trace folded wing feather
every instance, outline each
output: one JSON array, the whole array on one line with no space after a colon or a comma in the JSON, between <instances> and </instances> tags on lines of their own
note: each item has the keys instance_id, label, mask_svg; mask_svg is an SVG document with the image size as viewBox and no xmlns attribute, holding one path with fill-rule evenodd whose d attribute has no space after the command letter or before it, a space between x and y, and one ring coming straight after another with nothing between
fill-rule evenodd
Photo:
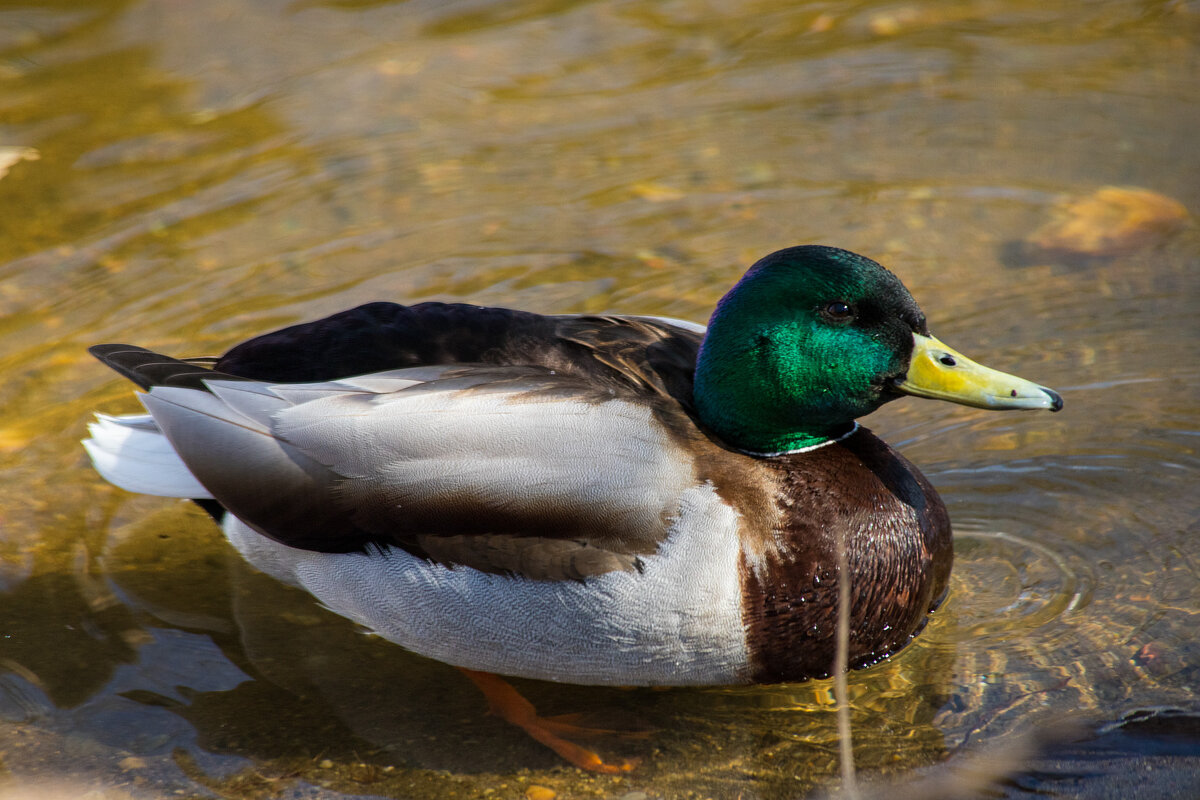
<instances>
[{"instance_id":1,"label":"folded wing feather","mask_svg":"<svg viewBox=\"0 0 1200 800\"><path fill-rule=\"evenodd\" d=\"M370 550L372 546L397 546L444 564L543 579L583 578L608 571L638 569L640 556L652 554L664 539L682 493L695 482L692 462L659 424L652 405L599 392L583 380L540 367L455 366L419 367L326 383L273 385L252 381L204 381L209 390L155 386L143 400L194 476L231 512L267 536L296 547L331 552Z\"/></svg>"}]
</instances>

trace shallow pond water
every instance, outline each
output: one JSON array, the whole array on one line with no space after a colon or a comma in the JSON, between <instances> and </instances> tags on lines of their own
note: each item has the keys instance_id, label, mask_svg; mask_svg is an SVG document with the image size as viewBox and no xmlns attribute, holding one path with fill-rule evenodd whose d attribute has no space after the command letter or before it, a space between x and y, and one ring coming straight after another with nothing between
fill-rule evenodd
<instances>
[{"instance_id":1,"label":"shallow pond water","mask_svg":"<svg viewBox=\"0 0 1200 800\"><path fill-rule=\"evenodd\" d=\"M93 342L129 341L178 355L214 354L253 334L372 300L449 299L551 312L622 311L705 320L716 300L757 257L785 245L818 241L862 252L893 268L916 295L939 337L984 362L1059 388L1068 404L1062 415L995 414L907 398L866 421L925 471L947 501L959 537L950 597L919 639L895 659L850 676L855 759L866 780L892 782L927 774L1073 712L1102 725L1105 758L1080 771L1064 756L1001 788L1004 794L1106 797L1121 775L1142 774L1141 797L1170 797L1197 783L1200 581L1199 234L1190 219L1119 251L1074 258L1021 245L1067 201L1111 184L1143 187L1200 210L1200 6L1190 2L766 2L505 0L113 2L10 3L0 10L0 620L0 789L59 780L138 797L528 797L538 785L566 798L789 798L837 784L835 707L829 682L746 689L627 691L518 682L544 713L590 711L652 729L612 748L643 763L620 779L580 773L493 717L458 672L375 639L242 564L202 513L186 503L129 495L101 482L77 445L92 410L135 411L129 387L84 353ZM1186 720L1152 753L1130 731L1146 719Z\"/></svg>"}]
</instances>

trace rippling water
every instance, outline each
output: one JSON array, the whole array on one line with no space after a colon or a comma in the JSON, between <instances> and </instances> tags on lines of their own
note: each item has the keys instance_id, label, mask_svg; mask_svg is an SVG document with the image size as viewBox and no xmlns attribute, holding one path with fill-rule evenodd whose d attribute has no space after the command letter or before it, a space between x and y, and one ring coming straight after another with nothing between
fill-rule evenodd
<instances>
[{"instance_id":1,"label":"rippling water","mask_svg":"<svg viewBox=\"0 0 1200 800\"><path fill-rule=\"evenodd\" d=\"M7 5L0 18L0 368L0 771L23 786L54 777L146 796L303 797L521 797L535 783L566 797L792 797L835 782L838 750L830 685L629 692L520 682L542 711L621 713L656 731L616 748L645 761L622 779L582 775L491 717L457 672L375 640L238 562L206 517L186 504L128 495L100 482L77 447L91 410L133 411L129 388L84 354L90 343L126 340L180 355L218 352L252 334L371 300L450 299L564 312L617 310L705 320L716 298L759 256L785 245L821 241L866 253L899 272L944 340L987 363L1062 389L1068 409L1061 415L1000 415L909 399L889 406L867 422L924 469L946 499L959 536L951 595L922 636L897 658L850 677L856 759L868 778L898 780L1072 711L1115 722L1157 709L1196 714L1200 556L1197 517L1200 243L1194 223L1120 254L1073 261L1010 253L1067 198L1113 184L1145 187L1199 210L1200 8L1195 2L1025 2L1021 0L889 3L443 1L109 2ZM1161 764L1130 748L1077 784L1049 769L1003 790L1100 797L1120 774L1153 765L1142 796L1172 797Z\"/></svg>"}]
</instances>

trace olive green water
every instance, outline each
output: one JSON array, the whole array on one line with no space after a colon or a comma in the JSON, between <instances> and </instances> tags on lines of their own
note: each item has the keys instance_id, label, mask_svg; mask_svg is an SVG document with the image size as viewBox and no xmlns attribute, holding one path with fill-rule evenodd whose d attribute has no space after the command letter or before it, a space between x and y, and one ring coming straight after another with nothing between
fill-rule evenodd
<instances>
[{"instance_id":1,"label":"olive green water","mask_svg":"<svg viewBox=\"0 0 1200 800\"><path fill-rule=\"evenodd\" d=\"M1072 711L1112 721L1144 708L1200 709L1200 510L1199 236L1194 225L1102 259L1011 258L1012 245L1048 220L1056 200L1111 184L1143 186L1200 210L1200 6L1193 2L1067 2L984 0L952 3L570 2L566 0L150 2L5 4L0 10L0 147L14 147L0 193L0 787L62 780L139 797L316 798L523 798L533 784L570 798L790 798L837 782L837 740L830 684L730 690L625 691L519 683L544 713L619 713L655 730L647 738L599 745L643 763L621 779L582 774L491 716L459 673L372 638L242 564L203 514L186 503L128 495L101 482L77 445L92 410L135 411L129 386L85 355L89 343L126 340L179 355L214 354L250 335L371 300L449 299L563 312L612 310L705 320L714 302L760 254L810 241L856 249L892 267L920 300L940 338L982 361L1060 389L1065 413L1003 415L906 398L867 422L922 467L943 494L959 532L952 594L920 639L896 659L850 677L856 762L867 779L898 781ZM1049 779L1007 786L1006 793L1068 791ZM1144 797L1167 797L1147 770ZM1101 797L1105 774L1077 782Z\"/></svg>"}]
</instances>

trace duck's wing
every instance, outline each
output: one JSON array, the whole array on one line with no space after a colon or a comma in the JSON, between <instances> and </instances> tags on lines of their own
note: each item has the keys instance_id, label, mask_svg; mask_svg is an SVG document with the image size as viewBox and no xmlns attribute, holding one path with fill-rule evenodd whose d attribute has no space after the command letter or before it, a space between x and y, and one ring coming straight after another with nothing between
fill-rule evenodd
<instances>
[{"instance_id":1,"label":"duck's wing","mask_svg":"<svg viewBox=\"0 0 1200 800\"><path fill-rule=\"evenodd\" d=\"M578 579L614 570L634 570L665 538L682 493L695 483L695 466L683 443L662 420L688 424L679 404L656 392L617 391L580 374L539 365L458 364L414 367L348 379L304 384L274 384L207 370L123 344L92 348L98 357L148 390L143 402L192 474L230 512L271 538L301 549L344 552L394 546L443 564L545 580Z\"/></svg>"},{"instance_id":2,"label":"duck's wing","mask_svg":"<svg viewBox=\"0 0 1200 800\"><path fill-rule=\"evenodd\" d=\"M655 317L569 315L549 316L511 309L431 302L408 306L385 302L376 302L255 337L233 348L216 362L217 371L272 382L315 382L417 366L467 364L539 366L560 374L581 377L596 387L614 393L651 393L673 398L686 407L690 405L692 376L704 328L694 323Z\"/></svg>"}]
</instances>

